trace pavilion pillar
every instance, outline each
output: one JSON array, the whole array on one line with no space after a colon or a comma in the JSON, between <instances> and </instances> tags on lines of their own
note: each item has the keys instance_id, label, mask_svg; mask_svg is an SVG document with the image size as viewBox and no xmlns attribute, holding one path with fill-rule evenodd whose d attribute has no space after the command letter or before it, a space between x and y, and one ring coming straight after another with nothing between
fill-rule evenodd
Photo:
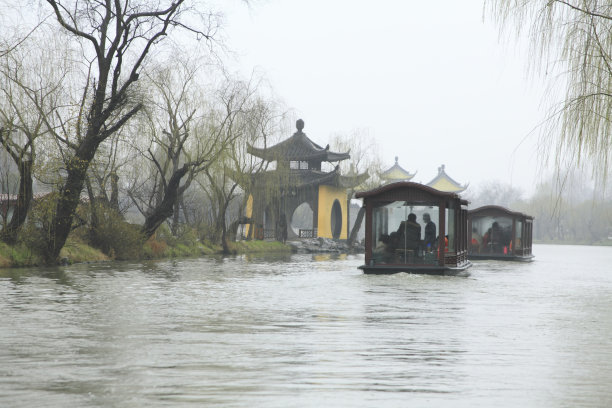
<instances>
[{"instance_id":1,"label":"pavilion pillar","mask_svg":"<svg viewBox=\"0 0 612 408\"><path fill-rule=\"evenodd\" d=\"M445 262L445 249L446 251L445 241L446 231L445 227L446 221L446 208L447 204L445 200L442 200L439 205L439 228L438 251L438 260L440 266L444 266Z\"/></svg>"}]
</instances>

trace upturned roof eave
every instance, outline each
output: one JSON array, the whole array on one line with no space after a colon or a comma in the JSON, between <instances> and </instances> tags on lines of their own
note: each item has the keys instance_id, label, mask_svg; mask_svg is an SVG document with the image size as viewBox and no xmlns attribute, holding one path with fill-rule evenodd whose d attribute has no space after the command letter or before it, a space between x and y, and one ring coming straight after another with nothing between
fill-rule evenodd
<instances>
[{"instance_id":1,"label":"upturned roof eave","mask_svg":"<svg viewBox=\"0 0 612 408\"><path fill-rule=\"evenodd\" d=\"M247 143L247 152L268 161L290 160L297 160L312 161L312 160L333 162L340 161L350 158L349 152L333 152L329 151L328 147L324 148L315 143L311 140L303 132L297 132L289 138L275 145L265 148L257 148Z\"/></svg>"}]
</instances>

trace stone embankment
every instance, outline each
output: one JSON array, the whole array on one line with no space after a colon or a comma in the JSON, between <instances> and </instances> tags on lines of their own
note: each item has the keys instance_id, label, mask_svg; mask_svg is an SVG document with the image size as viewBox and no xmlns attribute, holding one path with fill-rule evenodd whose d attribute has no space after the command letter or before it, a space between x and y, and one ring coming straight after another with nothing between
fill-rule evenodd
<instances>
[{"instance_id":1,"label":"stone embankment","mask_svg":"<svg viewBox=\"0 0 612 408\"><path fill-rule=\"evenodd\" d=\"M364 252L364 248L363 243L356 243L350 248L345 241L337 241L332 239L319 237L321 238L304 239L288 241L285 243L292 247L292 252L297 253L360 253Z\"/></svg>"}]
</instances>

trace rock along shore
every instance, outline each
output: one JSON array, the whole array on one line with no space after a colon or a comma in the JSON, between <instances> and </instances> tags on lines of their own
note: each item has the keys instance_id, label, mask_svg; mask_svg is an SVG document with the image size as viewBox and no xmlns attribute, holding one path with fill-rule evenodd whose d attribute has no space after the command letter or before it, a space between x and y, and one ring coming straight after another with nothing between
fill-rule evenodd
<instances>
[{"instance_id":1,"label":"rock along shore","mask_svg":"<svg viewBox=\"0 0 612 408\"><path fill-rule=\"evenodd\" d=\"M356 243L351 247L348 246L347 242L343 241L337 241L332 239L319 237L321 238L304 239L288 241L285 243L289 245L294 253L360 253L364 252L364 247L362 243Z\"/></svg>"}]
</instances>

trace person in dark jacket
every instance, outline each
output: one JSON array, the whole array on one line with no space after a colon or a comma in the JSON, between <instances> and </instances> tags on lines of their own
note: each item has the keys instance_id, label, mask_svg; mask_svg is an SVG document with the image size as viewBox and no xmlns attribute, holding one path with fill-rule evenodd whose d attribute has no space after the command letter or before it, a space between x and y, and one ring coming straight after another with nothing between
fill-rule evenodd
<instances>
[{"instance_id":1,"label":"person in dark jacket","mask_svg":"<svg viewBox=\"0 0 612 408\"><path fill-rule=\"evenodd\" d=\"M425 224L423 244L425 251L429 252L435 249L436 241L436 226L431 220L429 213L424 213L422 217Z\"/></svg>"}]
</instances>

